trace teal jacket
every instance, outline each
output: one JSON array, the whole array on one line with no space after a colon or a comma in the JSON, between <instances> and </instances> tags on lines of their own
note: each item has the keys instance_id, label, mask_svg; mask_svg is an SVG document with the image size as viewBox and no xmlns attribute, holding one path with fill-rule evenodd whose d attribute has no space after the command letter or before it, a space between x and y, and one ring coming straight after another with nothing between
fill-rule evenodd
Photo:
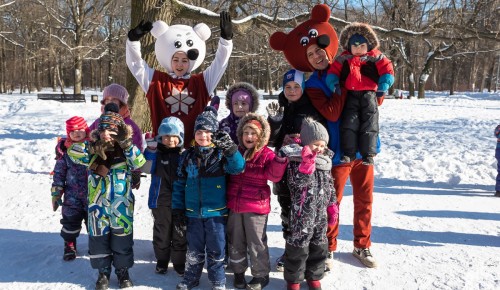
<instances>
[{"instance_id":1,"label":"teal jacket","mask_svg":"<svg viewBox=\"0 0 500 290\"><path fill-rule=\"evenodd\" d=\"M189 148L182 153L177 171L177 175L179 179L175 181L173 186L172 209L180 209L185 210L186 217L199 218L205 218L228 215L228 211L226 201L226 174L237 174L242 172L245 167L245 161L238 149L233 153L228 155L224 155L221 149L214 147L206 147L194 146Z\"/></svg>"}]
</instances>

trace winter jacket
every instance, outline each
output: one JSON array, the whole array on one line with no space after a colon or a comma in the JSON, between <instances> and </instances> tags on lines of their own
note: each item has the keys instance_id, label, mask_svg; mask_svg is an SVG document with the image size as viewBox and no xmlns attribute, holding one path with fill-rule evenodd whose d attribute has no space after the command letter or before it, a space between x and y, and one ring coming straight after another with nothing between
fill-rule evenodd
<instances>
[{"instance_id":1,"label":"winter jacket","mask_svg":"<svg viewBox=\"0 0 500 290\"><path fill-rule=\"evenodd\" d=\"M227 132L230 136L233 141L238 145L239 143L236 132L240 119L240 118L234 115L232 103L232 97L235 92L239 90L243 89L249 92L252 98L252 105L250 108L249 112L255 112L258 110L260 103L260 96L258 92L251 84L244 82L238 82L229 87L226 93L225 102L226 107L230 112L229 116L223 119L219 123L219 129Z\"/></svg>"},{"instance_id":2,"label":"winter jacket","mask_svg":"<svg viewBox=\"0 0 500 290\"><path fill-rule=\"evenodd\" d=\"M73 162L67 153L67 149L65 145L66 139L62 137L59 141L56 147L56 163L53 171L54 173L52 186L58 186L64 188L64 201L63 214L69 216L78 213L82 210L87 211L87 167ZM84 204L83 208L72 210L72 207L76 207Z\"/></svg>"},{"instance_id":3,"label":"winter jacket","mask_svg":"<svg viewBox=\"0 0 500 290\"><path fill-rule=\"evenodd\" d=\"M142 152L144 147L143 142L142 132L141 130L135 122L129 117L124 117L124 122L128 125L132 127L133 134L132 137L133 144ZM92 131L98 129L99 122L99 118L93 122L89 128L91 132Z\"/></svg>"},{"instance_id":4,"label":"winter jacket","mask_svg":"<svg viewBox=\"0 0 500 290\"><path fill-rule=\"evenodd\" d=\"M302 147L296 144L292 144L293 151L287 156L290 161L287 168L287 180L291 196L291 203L289 218L289 227L290 233L286 238L286 242L295 247L307 247L311 243L315 245L327 244L326 230L328 222L327 211L327 207L336 202L336 198L331 169L332 165L331 160L333 152L327 149L321 155L317 155L315 161L315 171L308 173L304 173L299 170L302 160L301 155Z\"/></svg>"},{"instance_id":5,"label":"winter jacket","mask_svg":"<svg viewBox=\"0 0 500 290\"><path fill-rule=\"evenodd\" d=\"M131 146L125 150L116 145L113 151L106 151L110 164L109 170L105 176L102 176L92 169L99 162L100 158L96 155L91 154L89 150L89 141L82 143L74 143L68 150L68 154L73 162L89 167L88 184L88 199L89 203L88 208L89 215L95 218L89 218L88 232L92 236L101 236L106 234L110 226L116 230L121 229L124 234L130 234L132 231L134 203L135 198L131 190L131 170L140 168L146 161L139 149L135 146ZM98 220L101 221L95 224L91 220Z\"/></svg>"},{"instance_id":6,"label":"winter jacket","mask_svg":"<svg viewBox=\"0 0 500 290\"><path fill-rule=\"evenodd\" d=\"M186 217L199 218L206 218L220 216L226 216L228 212L226 204L226 174L237 174L243 171L245 162L241 154L237 151L231 155L225 156L221 149L211 146L207 147L203 147L195 145L185 150L181 155L177 172L178 180L174 181L172 201L172 208L185 210Z\"/></svg>"},{"instance_id":7,"label":"winter jacket","mask_svg":"<svg viewBox=\"0 0 500 290\"><path fill-rule=\"evenodd\" d=\"M227 194L228 204L228 208L235 213L243 213L250 212L260 214L268 214L270 211L270 201L271 191L267 181L277 182L282 178L288 162L286 158L279 157L270 149L266 145L268 142L270 134L270 126L263 116L253 113L249 113L241 119L240 124L237 129L237 135L240 145L240 151L246 160L245 171L237 175L231 175L229 178ZM248 149L243 146L243 134L245 123L257 121L262 125L258 141L252 149Z\"/></svg>"},{"instance_id":8,"label":"winter jacket","mask_svg":"<svg viewBox=\"0 0 500 290\"><path fill-rule=\"evenodd\" d=\"M151 184L149 189L148 206L151 209L161 207L167 207L171 208L172 202L173 183L177 178L177 169L182 148L177 147L175 148L168 148L159 142L156 152L146 149L144 155L148 163L151 163L149 171L143 171L151 174ZM148 166L143 166L141 170L146 167Z\"/></svg>"}]
</instances>

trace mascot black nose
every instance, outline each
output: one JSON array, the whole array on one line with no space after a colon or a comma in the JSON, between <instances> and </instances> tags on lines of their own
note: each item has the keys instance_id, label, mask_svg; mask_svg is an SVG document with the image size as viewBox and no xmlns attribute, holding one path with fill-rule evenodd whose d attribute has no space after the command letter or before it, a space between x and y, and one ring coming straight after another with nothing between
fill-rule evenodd
<instances>
[{"instance_id":1,"label":"mascot black nose","mask_svg":"<svg viewBox=\"0 0 500 290\"><path fill-rule=\"evenodd\" d=\"M327 47L330 43L330 37L329 39L328 35L320 35L317 39L317 41L316 42L319 47L323 49Z\"/></svg>"},{"instance_id":2,"label":"mascot black nose","mask_svg":"<svg viewBox=\"0 0 500 290\"><path fill-rule=\"evenodd\" d=\"M199 55L199 51L196 49L189 49L187 53L188 59L192 60L196 60L197 59Z\"/></svg>"}]
</instances>

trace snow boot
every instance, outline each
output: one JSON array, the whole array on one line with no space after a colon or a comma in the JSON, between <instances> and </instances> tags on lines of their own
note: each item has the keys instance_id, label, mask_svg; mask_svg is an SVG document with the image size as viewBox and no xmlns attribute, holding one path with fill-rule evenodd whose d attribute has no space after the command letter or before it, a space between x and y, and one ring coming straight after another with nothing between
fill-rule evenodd
<instances>
[{"instance_id":1,"label":"snow boot","mask_svg":"<svg viewBox=\"0 0 500 290\"><path fill-rule=\"evenodd\" d=\"M333 262L334 252L332 251L330 252L328 252L327 258L325 262L325 272L329 272L333 270Z\"/></svg>"},{"instance_id":2,"label":"snow boot","mask_svg":"<svg viewBox=\"0 0 500 290\"><path fill-rule=\"evenodd\" d=\"M178 275L178 276L183 277L185 272L185 264L174 264L173 266L174 270Z\"/></svg>"},{"instance_id":3,"label":"snow boot","mask_svg":"<svg viewBox=\"0 0 500 290\"><path fill-rule=\"evenodd\" d=\"M96 284L95 290L104 290L108 289L109 285L109 281L110 275L104 272L99 272L99 274Z\"/></svg>"},{"instance_id":4,"label":"snow boot","mask_svg":"<svg viewBox=\"0 0 500 290\"><path fill-rule=\"evenodd\" d=\"M377 263L370 251L369 248L357 248L355 247L352 254L362 263L367 267L372 268L373 268L377 267Z\"/></svg>"},{"instance_id":5,"label":"snow boot","mask_svg":"<svg viewBox=\"0 0 500 290\"><path fill-rule=\"evenodd\" d=\"M117 276L119 284L119 288L121 289L131 287L133 286L133 284L129 276L128 269L126 268L122 268L120 269L116 269L115 272Z\"/></svg>"},{"instance_id":6,"label":"snow boot","mask_svg":"<svg viewBox=\"0 0 500 290\"><path fill-rule=\"evenodd\" d=\"M276 261L276 270L280 272L283 272L284 270L284 253L283 255L279 257Z\"/></svg>"},{"instance_id":7,"label":"snow boot","mask_svg":"<svg viewBox=\"0 0 500 290\"><path fill-rule=\"evenodd\" d=\"M234 273L234 287L238 289L246 289L247 285L245 278L245 274L244 272L242 273Z\"/></svg>"},{"instance_id":8,"label":"snow boot","mask_svg":"<svg viewBox=\"0 0 500 290\"><path fill-rule=\"evenodd\" d=\"M163 275L167 273L168 269L168 262L164 260L158 260L156 266L155 271L157 274L161 274Z\"/></svg>"},{"instance_id":9,"label":"snow boot","mask_svg":"<svg viewBox=\"0 0 500 290\"><path fill-rule=\"evenodd\" d=\"M254 277L248 284L246 289L249 290L260 290L262 289L269 284L269 275L267 275L263 277Z\"/></svg>"},{"instance_id":10,"label":"snow boot","mask_svg":"<svg viewBox=\"0 0 500 290\"><path fill-rule=\"evenodd\" d=\"M71 261L75 259L77 251L76 250L76 241L65 241L64 244L64 251L63 260L66 261Z\"/></svg>"},{"instance_id":11,"label":"snow boot","mask_svg":"<svg viewBox=\"0 0 500 290\"><path fill-rule=\"evenodd\" d=\"M307 280L307 285L308 283L309 290L321 290L322 288L321 289L321 284L319 280Z\"/></svg>"}]
</instances>

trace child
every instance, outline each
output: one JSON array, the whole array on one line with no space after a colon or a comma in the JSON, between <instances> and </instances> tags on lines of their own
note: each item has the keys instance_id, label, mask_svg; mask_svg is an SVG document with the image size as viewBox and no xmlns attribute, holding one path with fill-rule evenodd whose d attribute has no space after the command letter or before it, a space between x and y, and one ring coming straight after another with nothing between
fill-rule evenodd
<instances>
[{"instance_id":1,"label":"child","mask_svg":"<svg viewBox=\"0 0 500 290\"><path fill-rule=\"evenodd\" d=\"M133 144L139 149L143 152L143 146L142 131L135 122L131 119L128 104L128 100L129 96L128 92L124 86L114 83L104 88L103 93L103 98L101 101L101 115L103 112L105 104L106 105L109 103L114 103L119 106L119 113L123 118L124 122L128 125L131 126L133 134L132 135ZM140 186L140 171L134 170L132 173L132 189L138 189ZM92 131L98 128L99 122L99 117L91 124L90 129Z\"/></svg>"},{"instance_id":2,"label":"child","mask_svg":"<svg viewBox=\"0 0 500 290\"><path fill-rule=\"evenodd\" d=\"M197 118L194 126L195 136L195 144L182 153L178 169L178 175L179 179L175 181L172 201L173 215L187 216L187 233L188 247L185 272L182 282L177 285L176 290L192 289L198 285L206 258L207 262L208 277L212 285L212 289L217 290L225 289L226 280L223 265L225 249L225 221L228 211L226 205L226 174L237 174L243 171L245 165L245 161L227 132L221 131L215 133L218 128L217 113L214 107L208 107Z\"/></svg>"},{"instance_id":3,"label":"child","mask_svg":"<svg viewBox=\"0 0 500 290\"><path fill-rule=\"evenodd\" d=\"M195 119L202 112L209 102L211 97L227 66L233 47L232 39L233 35L231 18L228 12L223 11L220 15L220 38L213 62L203 72L194 74L193 71L201 65L204 59L206 50L205 42L211 35L210 29L206 24L200 23L193 28L186 25L168 25L162 21L141 23L129 32L126 44L126 61L129 69L145 92L151 114L151 120L154 136L163 118L170 116L177 116L184 124L186 129L184 147L189 147L193 138L193 131ZM142 59L139 40L150 31L156 39L155 46L156 58L162 67L163 71L153 69Z\"/></svg>"},{"instance_id":4,"label":"child","mask_svg":"<svg viewBox=\"0 0 500 290\"><path fill-rule=\"evenodd\" d=\"M240 82L234 84L228 88L225 100L225 104L230 113L229 116L223 119L219 123L219 129L228 132L232 140L237 144L239 141L236 133L239 121L244 116L249 112L256 112L259 106L259 95L255 87L248 83L244 82Z\"/></svg>"},{"instance_id":5,"label":"child","mask_svg":"<svg viewBox=\"0 0 500 290\"><path fill-rule=\"evenodd\" d=\"M75 143L69 148L68 153L74 162L85 165L89 167L88 184L88 211L89 253L92 269L98 269L99 274L95 289L107 289L111 272L111 265L114 265L120 288L125 288L133 286L127 270L134 265L133 254L133 222L134 196L131 191L131 170L140 168L146 162L141 152L132 142L132 130L130 126L126 125L116 104L112 103L106 105L99 121L98 129L91 132L91 142Z\"/></svg>"},{"instance_id":6,"label":"child","mask_svg":"<svg viewBox=\"0 0 500 290\"><path fill-rule=\"evenodd\" d=\"M287 159L276 156L274 152L266 146L270 135L270 128L268 122L261 116L254 113L247 113L240 121L237 130L237 135L239 142L239 148L245 159L245 169L243 173L229 176L227 195L227 206L230 210L227 227L227 231L229 239L229 249L231 265L234 272L234 287L240 289L263 289L269 282L270 265L266 231L268 216L270 209L270 197L271 191L267 181L278 182L283 176L287 163ZM253 279L247 284L245 280L245 272L248 266L247 255L250 255L251 269Z\"/></svg>"},{"instance_id":7,"label":"child","mask_svg":"<svg viewBox=\"0 0 500 290\"><path fill-rule=\"evenodd\" d=\"M498 173L496 179L496 184L495 188L496 192L495 195L496 197L500 197L500 125L498 125L495 130L494 134L497 139L497 143L495 153L495 157L497 160L497 171Z\"/></svg>"},{"instance_id":8,"label":"child","mask_svg":"<svg viewBox=\"0 0 500 290\"><path fill-rule=\"evenodd\" d=\"M60 234L64 240L64 251L63 260L68 261L75 260L77 251L76 240L80 233L82 220L87 224L87 168L82 165L74 163L67 154L67 148L71 146L74 142L82 142L87 139L89 133L89 129L86 122L82 117L74 116L66 121L66 126L67 138L60 139L56 147L56 163L54 169L53 181L51 190L52 196L52 205L54 212L62 204L62 219L60 220L62 227ZM61 199L64 194L64 203Z\"/></svg>"},{"instance_id":9,"label":"child","mask_svg":"<svg viewBox=\"0 0 500 290\"><path fill-rule=\"evenodd\" d=\"M149 193L148 205L151 210L154 219L153 230L153 246L157 262L156 269L156 273L161 274L167 274L168 264L171 258L174 269L178 275L182 276L184 272L186 257L186 251L187 243L185 235L185 224L178 220L173 220L172 211L172 200L173 184L176 179L176 172L180 155L182 151L184 139L184 126L180 119L173 117L166 117L162 122L158 130L158 135L156 139L158 142L155 148L148 146L144 153L147 163L140 169L144 172L152 174L152 178Z\"/></svg>"},{"instance_id":10,"label":"child","mask_svg":"<svg viewBox=\"0 0 500 290\"><path fill-rule=\"evenodd\" d=\"M340 95L340 87L342 86L348 91L343 111L341 126L341 149L343 150L342 163L348 163L355 160L357 150L361 155L364 165L373 165L377 150L377 138L379 130L379 119L378 104L381 104L385 95L394 82L394 71L391 61L378 50L379 42L376 34L368 24L362 23L352 23L344 28L340 35L340 44L345 50L341 55L337 57L328 70L327 83L331 91Z\"/></svg>"},{"instance_id":11,"label":"child","mask_svg":"<svg viewBox=\"0 0 500 290\"><path fill-rule=\"evenodd\" d=\"M300 143L300 131L303 120L307 117L311 117L324 124L326 121L318 111L314 107L308 97L304 92L304 76L303 72L293 69L291 69L284 74L283 79L283 92L279 94L279 104L274 103L270 103L266 109L269 115L268 120L271 126L271 133L270 144L275 147L275 152L278 152L281 147L293 143ZM277 195L281 210L281 214L283 230L283 235L285 239L288 233L288 217L290 210L291 196L288 186L287 176L286 171L281 181L273 183L273 193ZM284 270L284 266L283 255L276 262L276 268L279 272ZM278 112L282 109L282 113Z\"/></svg>"},{"instance_id":12,"label":"child","mask_svg":"<svg viewBox=\"0 0 500 290\"><path fill-rule=\"evenodd\" d=\"M300 134L303 147L297 144L283 146L278 154L288 156L290 161L287 170L288 183L290 189L292 206L290 207L289 220L289 234L286 238L284 272L284 277L287 282L287 290L300 290L300 283L305 278L310 289L321 289L320 280L324 277L325 261L327 255L328 243L326 235L327 225L336 222L333 218L337 216L336 200L333 182L330 171L332 166L333 152L327 148L328 134L325 127L311 118L307 118L302 123ZM327 210L330 206L331 212L332 219L327 218Z\"/></svg>"}]
</instances>

